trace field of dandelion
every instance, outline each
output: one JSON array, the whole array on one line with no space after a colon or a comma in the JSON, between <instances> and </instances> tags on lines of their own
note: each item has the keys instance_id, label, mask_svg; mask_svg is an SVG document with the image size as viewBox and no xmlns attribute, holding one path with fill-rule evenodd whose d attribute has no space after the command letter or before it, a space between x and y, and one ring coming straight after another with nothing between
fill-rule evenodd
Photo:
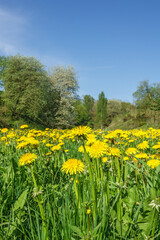
<instances>
[{"instance_id":1,"label":"field of dandelion","mask_svg":"<svg viewBox=\"0 0 160 240\"><path fill-rule=\"evenodd\" d=\"M74 240L91 239L95 240L120 239L130 239L134 240L145 239L160 239L160 130L156 129L123 131L118 129L114 131L104 131L98 130L94 131L88 127L82 126L68 130L46 129L43 131L32 129L29 130L27 125L22 125L20 129L0 129L0 240L18 239L35 240Z\"/></svg>"}]
</instances>

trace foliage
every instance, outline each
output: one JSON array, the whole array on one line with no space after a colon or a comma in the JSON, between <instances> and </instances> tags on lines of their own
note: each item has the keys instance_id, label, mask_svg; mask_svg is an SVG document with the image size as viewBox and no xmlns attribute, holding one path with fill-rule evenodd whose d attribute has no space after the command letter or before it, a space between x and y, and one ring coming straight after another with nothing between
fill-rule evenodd
<instances>
[{"instance_id":1,"label":"foliage","mask_svg":"<svg viewBox=\"0 0 160 240\"><path fill-rule=\"evenodd\" d=\"M79 126L80 125L90 125L89 123L91 119L90 120L90 116L83 103L82 100L79 100L77 99L74 105L75 119L75 125Z\"/></svg>"},{"instance_id":2,"label":"foliage","mask_svg":"<svg viewBox=\"0 0 160 240\"><path fill-rule=\"evenodd\" d=\"M43 65L37 60L35 58L29 57L14 56L7 58L6 66L3 72L4 94L4 100L6 105L7 111L10 115L16 119L21 118L19 117L35 120L39 119L45 108L47 104L46 100L46 96L48 93L48 77Z\"/></svg>"},{"instance_id":3,"label":"foliage","mask_svg":"<svg viewBox=\"0 0 160 240\"><path fill-rule=\"evenodd\" d=\"M6 66L7 58L3 56L0 56L0 87L4 86L3 85L3 80L2 82L3 76L3 72Z\"/></svg>"},{"instance_id":4,"label":"foliage","mask_svg":"<svg viewBox=\"0 0 160 240\"><path fill-rule=\"evenodd\" d=\"M50 76L51 87L57 91L60 97L58 104L58 110L55 117L55 121L57 126L62 127L69 127L73 125L74 119L74 104L75 100L77 97L76 93L78 89L78 83L76 78L76 74L73 67L71 66L67 67L63 67L57 66L53 68L53 71Z\"/></svg>"},{"instance_id":5,"label":"foliage","mask_svg":"<svg viewBox=\"0 0 160 240\"><path fill-rule=\"evenodd\" d=\"M107 103L108 101L103 92L102 91L99 95L98 101L97 103L96 118L96 126L101 128L102 129L106 126L107 114Z\"/></svg>"},{"instance_id":6,"label":"foliage","mask_svg":"<svg viewBox=\"0 0 160 240\"><path fill-rule=\"evenodd\" d=\"M93 127L94 123L94 110L93 112L94 102L95 102L93 97L89 95L85 95L82 100L77 99L74 106L75 108L75 125L87 125L91 127Z\"/></svg>"},{"instance_id":7,"label":"foliage","mask_svg":"<svg viewBox=\"0 0 160 240\"><path fill-rule=\"evenodd\" d=\"M159 111L160 109L160 84L149 84L149 81L141 81L139 85L137 91L133 93L133 96L135 100L135 104L138 110L137 118L137 122L138 120L140 126L145 124L146 122L147 124L148 119L153 118L155 124L156 119L155 118L156 114L155 111ZM150 114L148 116L148 114L150 110Z\"/></svg>"}]
</instances>

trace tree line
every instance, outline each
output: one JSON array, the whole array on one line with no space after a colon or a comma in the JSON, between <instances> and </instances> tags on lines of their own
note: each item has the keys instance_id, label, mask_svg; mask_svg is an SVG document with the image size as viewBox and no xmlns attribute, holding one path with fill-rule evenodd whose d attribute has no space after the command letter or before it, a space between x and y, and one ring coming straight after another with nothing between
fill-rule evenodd
<instances>
[{"instance_id":1,"label":"tree line","mask_svg":"<svg viewBox=\"0 0 160 240\"><path fill-rule=\"evenodd\" d=\"M160 122L158 115L160 108L160 84L156 84L150 85L148 81L141 82L136 92L133 93L135 104L119 101L121 100L108 100L103 91L99 95L98 100L96 100L90 95L86 95L81 99L77 94L79 86L75 70L72 66L54 66L51 72L48 72L45 67L40 61L33 57L26 57L18 55L8 57L0 56L0 84L1 88L0 95L0 127L18 125L24 122L36 126L56 128L69 128L80 125L87 125L93 128L98 128L105 129L113 126L117 127L116 122L129 123L128 128L132 128L141 126L147 124L148 119L152 120L158 127Z\"/></svg>"}]
</instances>

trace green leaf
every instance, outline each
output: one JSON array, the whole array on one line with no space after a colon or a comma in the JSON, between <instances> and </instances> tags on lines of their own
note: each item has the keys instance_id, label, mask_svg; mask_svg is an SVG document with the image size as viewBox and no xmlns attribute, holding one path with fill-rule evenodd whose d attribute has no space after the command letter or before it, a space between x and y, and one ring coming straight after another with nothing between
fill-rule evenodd
<instances>
[{"instance_id":1,"label":"green leaf","mask_svg":"<svg viewBox=\"0 0 160 240\"><path fill-rule=\"evenodd\" d=\"M83 231L79 230L81 229L75 226L70 226L70 227L74 233L76 233L79 237L84 238L85 236L85 234L81 232Z\"/></svg>"},{"instance_id":2,"label":"green leaf","mask_svg":"<svg viewBox=\"0 0 160 240\"><path fill-rule=\"evenodd\" d=\"M15 211L20 208L22 209L25 203L27 197L28 191L28 189L27 189L24 191L23 192L17 200L14 205L13 211L14 210Z\"/></svg>"},{"instance_id":3,"label":"green leaf","mask_svg":"<svg viewBox=\"0 0 160 240\"><path fill-rule=\"evenodd\" d=\"M149 235L151 231L154 219L154 208L153 208L149 205L151 201L151 199L149 198L145 200L143 204L143 210L142 214L139 214L138 218L137 223L139 227L143 232L146 236L150 236Z\"/></svg>"},{"instance_id":4,"label":"green leaf","mask_svg":"<svg viewBox=\"0 0 160 240\"><path fill-rule=\"evenodd\" d=\"M128 196L122 200L124 201L124 202L127 206L129 210L129 212L132 212L132 210L134 206L136 203L137 202L139 201L139 197L136 186L135 186L131 188L129 188L127 194L128 192Z\"/></svg>"},{"instance_id":5,"label":"green leaf","mask_svg":"<svg viewBox=\"0 0 160 240\"><path fill-rule=\"evenodd\" d=\"M94 229L92 233L93 238L94 237L101 226L103 224L100 222Z\"/></svg>"}]
</instances>

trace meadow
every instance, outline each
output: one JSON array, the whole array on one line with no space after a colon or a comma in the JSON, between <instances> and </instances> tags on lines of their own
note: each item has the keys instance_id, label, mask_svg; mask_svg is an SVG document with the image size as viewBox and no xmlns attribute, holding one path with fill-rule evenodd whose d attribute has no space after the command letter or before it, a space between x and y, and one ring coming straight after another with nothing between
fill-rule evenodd
<instances>
[{"instance_id":1,"label":"meadow","mask_svg":"<svg viewBox=\"0 0 160 240\"><path fill-rule=\"evenodd\" d=\"M72 129L66 130L51 129L47 128L43 131L34 129L28 129L28 125L23 125L18 129L0 129L0 240L17 240L21 239L28 240L103 240L117 240L121 239L132 240L156 240L160 239L160 130L151 128L147 130L135 130L123 131L119 129L112 131L93 130L86 126L80 126Z\"/></svg>"}]
</instances>

